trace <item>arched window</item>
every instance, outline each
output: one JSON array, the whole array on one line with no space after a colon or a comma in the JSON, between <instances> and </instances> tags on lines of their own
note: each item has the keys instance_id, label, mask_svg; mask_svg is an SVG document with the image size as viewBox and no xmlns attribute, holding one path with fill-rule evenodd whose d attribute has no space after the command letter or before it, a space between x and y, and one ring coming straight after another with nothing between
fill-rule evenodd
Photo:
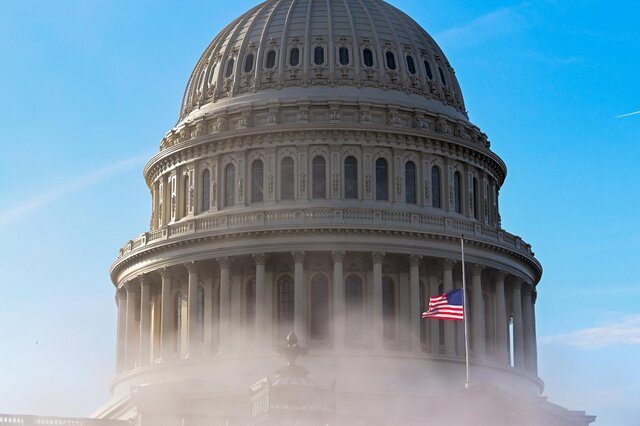
<instances>
[{"instance_id":1,"label":"arched window","mask_svg":"<svg viewBox=\"0 0 640 426\"><path fill-rule=\"evenodd\" d=\"M382 304L383 326L383 336L384 340L394 340L396 336L396 325L395 321L396 311L396 302L395 283L391 278L384 276L382 282Z\"/></svg>"},{"instance_id":2,"label":"arched window","mask_svg":"<svg viewBox=\"0 0 640 426\"><path fill-rule=\"evenodd\" d=\"M356 275L349 275L345 281L345 306L346 310L345 327L345 335L347 342L352 341L357 341L363 339L363 328L364 324L363 311L363 287L361 278Z\"/></svg>"},{"instance_id":3,"label":"arched window","mask_svg":"<svg viewBox=\"0 0 640 426\"><path fill-rule=\"evenodd\" d=\"M262 161L258 159L253 162L251 168L251 186L252 184L251 193L251 202L262 202L264 197L263 196L263 182L264 166Z\"/></svg>"},{"instance_id":4,"label":"arched window","mask_svg":"<svg viewBox=\"0 0 640 426\"><path fill-rule=\"evenodd\" d=\"M197 291L197 322L198 326L197 328L198 336L198 340L200 343L204 343L204 317L205 317L204 313L205 309L205 291L203 287L199 285Z\"/></svg>"},{"instance_id":5,"label":"arched window","mask_svg":"<svg viewBox=\"0 0 640 426\"><path fill-rule=\"evenodd\" d=\"M283 275L278 281L277 285L278 329L280 336L286 336L293 327L294 303L294 283L293 278L289 275Z\"/></svg>"},{"instance_id":6,"label":"arched window","mask_svg":"<svg viewBox=\"0 0 640 426\"><path fill-rule=\"evenodd\" d=\"M184 176L183 183L183 216L185 216L189 213L190 201L190 187L189 176L188 174Z\"/></svg>"},{"instance_id":7,"label":"arched window","mask_svg":"<svg viewBox=\"0 0 640 426\"><path fill-rule=\"evenodd\" d=\"M424 60L424 65L426 74L428 78L428 79L432 80L433 79L433 75L430 64L429 63L427 60Z\"/></svg>"},{"instance_id":8,"label":"arched window","mask_svg":"<svg viewBox=\"0 0 640 426\"><path fill-rule=\"evenodd\" d=\"M391 51L387 51L385 55L386 57L386 61L388 69L393 70L394 70L396 69L396 65L395 56Z\"/></svg>"},{"instance_id":9,"label":"arched window","mask_svg":"<svg viewBox=\"0 0 640 426\"><path fill-rule=\"evenodd\" d=\"M376 182L376 200L388 200L389 196L388 185L388 164L386 159L382 158L378 158L376 161L375 184Z\"/></svg>"},{"instance_id":10,"label":"arched window","mask_svg":"<svg viewBox=\"0 0 640 426\"><path fill-rule=\"evenodd\" d=\"M311 279L310 298L310 335L313 340L326 340L329 336L329 327L328 323L329 317L329 294L328 279L323 274L317 274Z\"/></svg>"},{"instance_id":11,"label":"arched window","mask_svg":"<svg viewBox=\"0 0 640 426\"><path fill-rule=\"evenodd\" d=\"M358 199L358 167L356 158L352 156L348 156L344 162L344 185L345 199Z\"/></svg>"},{"instance_id":12,"label":"arched window","mask_svg":"<svg viewBox=\"0 0 640 426\"><path fill-rule=\"evenodd\" d=\"M244 72L247 73L251 72L253 68L254 59L254 55L255 54L251 53L246 56L244 66Z\"/></svg>"},{"instance_id":13,"label":"arched window","mask_svg":"<svg viewBox=\"0 0 640 426\"><path fill-rule=\"evenodd\" d=\"M478 187L478 180L474 176L473 181L473 187L472 189L473 193L474 213L474 217L477 221L479 219L480 211L479 207L478 192L479 192Z\"/></svg>"},{"instance_id":14,"label":"arched window","mask_svg":"<svg viewBox=\"0 0 640 426\"><path fill-rule=\"evenodd\" d=\"M289 63L292 66L297 66L299 63L299 55L300 53L299 48L295 47L290 50L290 54Z\"/></svg>"},{"instance_id":15,"label":"arched window","mask_svg":"<svg viewBox=\"0 0 640 426\"><path fill-rule=\"evenodd\" d=\"M267 69L271 69L274 68L275 64L276 56L276 51L274 50L269 50L266 56L266 63L265 65Z\"/></svg>"},{"instance_id":16,"label":"arched window","mask_svg":"<svg viewBox=\"0 0 640 426\"><path fill-rule=\"evenodd\" d=\"M461 176L459 172L454 172L454 208L457 213L462 213L462 195L461 180Z\"/></svg>"},{"instance_id":17,"label":"arched window","mask_svg":"<svg viewBox=\"0 0 640 426\"><path fill-rule=\"evenodd\" d=\"M370 48L365 48L363 51L363 58L365 66L370 67L374 66L373 65L373 53Z\"/></svg>"},{"instance_id":18,"label":"arched window","mask_svg":"<svg viewBox=\"0 0 640 426\"><path fill-rule=\"evenodd\" d=\"M202 176L202 211L208 211L210 207L210 174L209 169L205 169Z\"/></svg>"},{"instance_id":19,"label":"arched window","mask_svg":"<svg viewBox=\"0 0 640 426\"><path fill-rule=\"evenodd\" d=\"M349 55L349 49L346 47L340 47L339 50L339 60L340 64L344 66L349 65L350 60Z\"/></svg>"},{"instance_id":20,"label":"arched window","mask_svg":"<svg viewBox=\"0 0 640 426\"><path fill-rule=\"evenodd\" d=\"M294 163L292 157L286 157L281 160L280 180L280 190L281 200L289 200L294 199L294 185L295 181L294 170Z\"/></svg>"},{"instance_id":21,"label":"arched window","mask_svg":"<svg viewBox=\"0 0 640 426\"><path fill-rule=\"evenodd\" d=\"M441 208L441 177L440 170L438 166L433 166L431 172L431 186L432 206L436 208Z\"/></svg>"},{"instance_id":22,"label":"arched window","mask_svg":"<svg viewBox=\"0 0 640 426\"><path fill-rule=\"evenodd\" d=\"M180 352L181 347L182 329L182 292L178 291L175 296L174 303L174 327L175 335L174 344L175 344L174 348L176 352Z\"/></svg>"},{"instance_id":23,"label":"arched window","mask_svg":"<svg viewBox=\"0 0 640 426\"><path fill-rule=\"evenodd\" d=\"M320 46L316 46L314 50L314 62L316 65L320 65L324 64L324 48Z\"/></svg>"},{"instance_id":24,"label":"arched window","mask_svg":"<svg viewBox=\"0 0 640 426\"><path fill-rule=\"evenodd\" d=\"M225 77L227 78L231 77L233 73L234 63L234 59L232 58L228 60L225 73Z\"/></svg>"},{"instance_id":25,"label":"arched window","mask_svg":"<svg viewBox=\"0 0 640 426\"><path fill-rule=\"evenodd\" d=\"M256 282L255 278L253 278L247 282L245 286L245 295L244 322L245 328L247 332L247 337L253 337L255 333L255 319L256 297Z\"/></svg>"},{"instance_id":26,"label":"arched window","mask_svg":"<svg viewBox=\"0 0 640 426\"><path fill-rule=\"evenodd\" d=\"M438 67L440 77L441 77L442 84L445 86L447 85L447 82L444 75L443 71L441 67Z\"/></svg>"},{"instance_id":27,"label":"arched window","mask_svg":"<svg viewBox=\"0 0 640 426\"><path fill-rule=\"evenodd\" d=\"M225 207L233 206L235 203L235 168L233 164L228 164L225 169L225 186L224 203Z\"/></svg>"},{"instance_id":28,"label":"arched window","mask_svg":"<svg viewBox=\"0 0 640 426\"><path fill-rule=\"evenodd\" d=\"M315 156L312 161L312 198L316 199L321 198L326 198L326 159L322 156Z\"/></svg>"},{"instance_id":29,"label":"arched window","mask_svg":"<svg viewBox=\"0 0 640 426\"><path fill-rule=\"evenodd\" d=\"M208 85L211 86L215 81L215 75L216 67L217 63L214 63L211 68L209 72L209 76Z\"/></svg>"},{"instance_id":30,"label":"arched window","mask_svg":"<svg viewBox=\"0 0 640 426\"><path fill-rule=\"evenodd\" d=\"M416 69L414 60L412 56L408 55L406 56L407 66L407 67L410 73L412 74L416 74Z\"/></svg>"},{"instance_id":31,"label":"arched window","mask_svg":"<svg viewBox=\"0 0 640 426\"><path fill-rule=\"evenodd\" d=\"M408 203L414 204L417 202L416 197L416 167L414 161L409 161L405 163L405 202Z\"/></svg>"}]
</instances>

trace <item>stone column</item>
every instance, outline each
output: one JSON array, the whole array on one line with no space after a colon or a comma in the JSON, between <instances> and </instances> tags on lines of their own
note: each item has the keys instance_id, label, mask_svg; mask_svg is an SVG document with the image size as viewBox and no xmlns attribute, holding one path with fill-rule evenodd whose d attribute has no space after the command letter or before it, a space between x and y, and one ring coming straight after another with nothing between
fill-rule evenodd
<instances>
[{"instance_id":1,"label":"stone column","mask_svg":"<svg viewBox=\"0 0 640 426\"><path fill-rule=\"evenodd\" d=\"M431 353L436 354L440 354L440 333L439 320L431 319L426 319L427 323L430 328L430 339ZM429 276L429 290L427 295L424 296L427 302L430 297L439 295L439 283L438 278L434 275Z\"/></svg>"},{"instance_id":2,"label":"stone column","mask_svg":"<svg viewBox=\"0 0 640 426\"><path fill-rule=\"evenodd\" d=\"M304 261L305 253L301 251L291 253L294 260L294 321L293 328L302 347L307 347L307 291L304 279Z\"/></svg>"},{"instance_id":3,"label":"stone column","mask_svg":"<svg viewBox=\"0 0 640 426\"><path fill-rule=\"evenodd\" d=\"M197 267L195 262L189 262L184 264L185 268L187 269L188 275L187 302L187 357L192 358L198 354L200 345L200 340L199 338L202 325L199 323L198 312L199 305L198 296L198 274Z\"/></svg>"},{"instance_id":4,"label":"stone column","mask_svg":"<svg viewBox=\"0 0 640 426\"><path fill-rule=\"evenodd\" d=\"M345 251L333 251L332 255L334 263L333 266L333 320L334 342L334 349L340 350L344 349L345 343L345 323L346 319L345 296L345 290L343 270L343 260L345 255Z\"/></svg>"},{"instance_id":5,"label":"stone column","mask_svg":"<svg viewBox=\"0 0 640 426\"><path fill-rule=\"evenodd\" d=\"M532 359L534 342L532 339L533 332L532 325L532 312L531 289L531 285L525 284L522 289L522 315L523 319L524 349L524 362L523 366L529 371L533 370L531 361Z\"/></svg>"},{"instance_id":6,"label":"stone column","mask_svg":"<svg viewBox=\"0 0 640 426\"><path fill-rule=\"evenodd\" d=\"M422 352L421 333L421 325L422 319L420 309L420 294L419 269L422 256L416 255L410 255L409 258L410 272L409 280L410 292L409 309L410 313L409 322L409 326L411 350L415 352Z\"/></svg>"},{"instance_id":7,"label":"stone column","mask_svg":"<svg viewBox=\"0 0 640 426\"><path fill-rule=\"evenodd\" d=\"M151 361L151 282L143 273L139 278L141 290L140 295L140 365L148 365Z\"/></svg>"},{"instance_id":8,"label":"stone column","mask_svg":"<svg viewBox=\"0 0 640 426\"><path fill-rule=\"evenodd\" d=\"M495 319L496 323L496 360L500 363L505 365L509 363L508 330L508 320L506 310L506 300L504 284L506 273L498 270L495 275L495 287L496 309Z\"/></svg>"},{"instance_id":9,"label":"stone column","mask_svg":"<svg viewBox=\"0 0 640 426\"><path fill-rule=\"evenodd\" d=\"M126 332L126 292L122 289L117 289L116 292L117 316L117 339L116 346L117 344L116 369L118 373L119 373L125 370Z\"/></svg>"},{"instance_id":10,"label":"stone column","mask_svg":"<svg viewBox=\"0 0 640 426\"><path fill-rule=\"evenodd\" d=\"M512 299L513 321L513 332L514 362L514 366L518 368L524 368L524 336L522 312L521 281L517 278L512 285Z\"/></svg>"},{"instance_id":11,"label":"stone column","mask_svg":"<svg viewBox=\"0 0 640 426\"><path fill-rule=\"evenodd\" d=\"M204 279L205 300L204 301L204 322L203 326L204 340L204 350L205 354L211 352L213 345L213 321L214 317L213 312L213 305L212 301L214 289L213 280L209 273Z\"/></svg>"},{"instance_id":12,"label":"stone column","mask_svg":"<svg viewBox=\"0 0 640 426\"><path fill-rule=\"evenodd\" d=\"M455 321L444 320L444 339L445 355L454 355L456 346L455 335ZM441 265L443 269L443 292L446 293L453 290L453 274L452 270L454 265L454 261L450 259L441 259Z\"/></svg>"},{"instance_id":13,"label":"stone column","mask_svg":"<svg viewBox=\"0 0 640 426\"><path fill-rule=\"evenodd\" d=\"M136 365L138 360L138 345L139 337L136 317L137 293L136 283L132 281L127 283L126 288L126 365L129 370L137 366Z\"/></svg>"},{"instance_id":14,"label":"stone column","mask_svg":"<svg viewBox=\"0 0 640 426\"><path fill-rule=\"evenodd\" d=\"M163 268L159 272L161 276L161 351L162 359L165 359L169 357L172 351L171 340L172 336L171 297L171 279L170 274L167 268Z\"/></svg>"},{"instance_id":15,"label":"stone column","mask_svg":"<svg viewBox=\"0 0 640 426\"><path fill-rule=\"evenodd\" d=\"M537 298L537 292L534 287L532 287L531 296L531 307L532 329L532 333L531 337L532 343L532 357L531 364L532 372L537 375L538 371L537 358L537 335L536 328L535 309L535 305Z\"/></svg>"},{"instance_id":16,"label":"stone column","mask_svg":"<svg viewBox=\"0 0 640 426\"><path fill-rule=\"evenodd\" d=\"M254 322L255 320L254 336L256 347L261 350L265 350L267 348L266 343L266 331L265 327L268 320L266 314L266 298L265 273L266 255L263 253L253 254L256 265L256 275L255 312Z\"/></svg>"},{"instance_id":17,"label":"stone column","mask_svg":"<svg viewBox=\"0 0 640 426\"><path fill-rule=\"evenodd\" d=\"M219 325L220 329L219 334L219 352L228 352L230 349L231 336L230 329L231 324L230 311L231 297L230 264L230 259L227 257L222 257L217 259L220 269L220 281L219 312L220 318Z\"/></svg>"},{"instance_id":18,"label":"stone column","mask_svg":"<svg viewBox=\"0 0 640 426\"><path fill-rule=\"evenodd\" d=\"M484 313L483 298L481 280L483 266L479 265L473 265L472 270L472 332L473 352L477 358L484 358L485 354L485 334Z\"/></svg>"},{"instance_id":19,"label":"stone column","mask_svg":"<svg viewBox=\"0 0 640 426\"><path fill-rule=\"evenodd\" d=\"M372 330L373 346L375 349L382 350L384 346L383 341L383 320L382 297L382 261L385 253L380 252L373 252L371 253L373 265L372 271L373 277L373 287L372 291L373 299L373 305Z\"/></svg>"}]
</instances>

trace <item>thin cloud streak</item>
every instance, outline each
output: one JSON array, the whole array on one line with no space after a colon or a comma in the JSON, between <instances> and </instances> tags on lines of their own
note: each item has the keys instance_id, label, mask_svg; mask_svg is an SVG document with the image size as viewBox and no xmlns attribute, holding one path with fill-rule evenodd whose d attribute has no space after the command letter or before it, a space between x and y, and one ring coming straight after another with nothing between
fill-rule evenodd
<instances>
[{"instance_id":1,"label":"thin cloud streak","mask_svg":"<svg viewBox=\"0 0 640 426\"><path fill-rule=\"evenodd\" d=\"M0 226L5 225L25 214L42 208L70 194L84 189L108 179L120 173L142 164L150 157L149 153L116 162L87 174L68 181L47 191L42 192L26 200L9 207L0 213Z\"/></svg>"},{"instance_id":2,"label":"thin cloud streak","mask_svg":"<svg viewBox=\"0 0 640 426\"><path fill-rule=\"evenodd\" d=\"M558 343L574 347L590 349L626 345L640 345L640 314L637 314L624 317L614 322L609 323L603 326L588 328L569 333L549 336L540 339L540 343L545 344L554 344Z\"/></svg>"},{"instance_id":3,"label":"thin cloud streak","mask_svg":"<svg viewBox=\"0 0 640 426\"><path fill-rule=\"evenodd\" d=\"M621 118L636 115L640 114L640 111L637 111L629 113L620 115L615 118Z\"/></svg>"}]
</instances>

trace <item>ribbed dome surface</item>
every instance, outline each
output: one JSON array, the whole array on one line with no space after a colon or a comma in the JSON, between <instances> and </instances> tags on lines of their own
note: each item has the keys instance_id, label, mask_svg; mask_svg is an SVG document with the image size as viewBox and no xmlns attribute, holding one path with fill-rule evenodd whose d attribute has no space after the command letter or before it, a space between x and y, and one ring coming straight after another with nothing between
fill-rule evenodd
<instances>
[{"instance_id":1,"label":"ribbed dome surface","mask_svg":"<svg viewBox=\"0 0 640 426\"><path fill-rule=\"evenodd\" d=\"M239 17L224 29L207 48L192 73L184 97L180 116L182 120L193 111L205 105L246 94L269 90L281 90L288 87L348 87L398 91L426 98L442 112L450 107L457 114L466 115L462 94L453 70L439 47L420 25L398 9L380 0L268 0Z\"/></svg>"}]
</instances>

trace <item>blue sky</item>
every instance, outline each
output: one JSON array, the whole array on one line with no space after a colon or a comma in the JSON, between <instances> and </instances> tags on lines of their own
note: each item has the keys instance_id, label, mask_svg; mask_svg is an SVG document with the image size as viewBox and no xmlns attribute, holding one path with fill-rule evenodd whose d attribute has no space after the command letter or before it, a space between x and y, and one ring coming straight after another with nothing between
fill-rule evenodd
<instances>
[{"instance_id":1,"label":"blue sky","mask_svg":"<svg viewBox=\"0 0 640 426\"><path fill-rule=\"evenodd\" d=\"M135 2L121 1L10 2L0 1L0 119L3 151L0 160L0 269L3 275L0 320L0 412L86 416L108 399L108 382L114 374L115 314L114 291L107 272L120 246L149 227L150 197L142 177L142 165L158 148L161 137L175 123L183 90L193 66L208 43L226 23L253 5L254 1ZM640 368L640 280L636 269L640 261L640 114L618 117L640 110L640 30L637 24L640 8L635 2L563 1L499 2L399 0L391 2L421 23L441 45L458 74L471 120L488 134L493 148L506 162L510 173L500 195L503 227L530 242L545 269L537 305L540 373L551 401L599 416L598 425L633 425L640 419Z\"/></svg>"}]
</instances>

